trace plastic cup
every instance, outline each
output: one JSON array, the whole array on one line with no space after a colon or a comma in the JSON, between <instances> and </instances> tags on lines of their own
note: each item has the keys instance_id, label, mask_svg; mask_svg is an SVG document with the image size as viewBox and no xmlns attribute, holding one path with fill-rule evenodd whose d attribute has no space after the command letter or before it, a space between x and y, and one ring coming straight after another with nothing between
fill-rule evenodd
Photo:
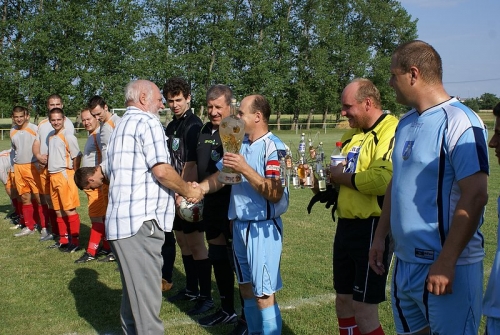
<instances>
[{"instance_id":1,"label":"plastic cup","mask_svg":"<svg viewBox=\"0 0 500 335\"><path fill-rule=\"evenodd\" d=\"M331 157L330 166L336 166L341 163L345 162L346 157L342 155L332 155Z\"/></svg>"}]
</instances>

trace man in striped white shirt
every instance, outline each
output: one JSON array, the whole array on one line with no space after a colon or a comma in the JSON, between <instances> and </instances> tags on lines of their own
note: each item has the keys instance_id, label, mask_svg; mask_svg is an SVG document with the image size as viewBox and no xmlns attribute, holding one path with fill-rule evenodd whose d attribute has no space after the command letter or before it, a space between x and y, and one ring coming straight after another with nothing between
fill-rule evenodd
<instances>
[{"instance_id":1,"label":"man in striped white shirt","mask_svg":"<svg viewBox=\"0 0 500 335\"><path fill-rule=\"evenodd\" d=\"M175 193L185 196L189 201L197 201L203 198L202 189L193 187L179 176L170 164L170 157L165 144L166 140L162 125L158 117L158 111L164 108L160 91L154 83L146 80L137 80L129 83L125 89L125 94L127 109L120 122L112 133L108 144L106 169L109 180L109 201L105 221L107 238L118 261L123 287L121 314L122 328L125 334L164 334L164 326L159 316L162 300L161 287L162 247L164 240L164 231L171 231L175 209Z\"/></svg>"}]
</instances>

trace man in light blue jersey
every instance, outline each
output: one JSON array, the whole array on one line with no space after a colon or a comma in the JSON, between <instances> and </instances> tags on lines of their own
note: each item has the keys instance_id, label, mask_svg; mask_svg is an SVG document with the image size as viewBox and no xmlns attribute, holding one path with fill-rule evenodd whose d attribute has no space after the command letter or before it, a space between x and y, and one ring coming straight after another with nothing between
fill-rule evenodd
<instances>
[{"instance_id":1,"label":"man in light blue jersey","mask_svg":"<svg viewBox=\"0 0 500 335\"><path fill-rule=\"evenodd\" d=\"M494 261L483 301L483 313L487 318L485 335L491 335L500 334L500 252L500 219L499 221L497 239L497 248ZM495 150L495 154L500 164L500 102L493 108L493 113L495 117L495 124L494 133L489 143L489 147L494 148ZM498 211L499 219L500 217L500 196L497 201Z\"/></svg>"},{"instance_id":2,"label":"man in light blue jersey","mask_svg":"<svg viewBox=\"0 0 500 335\"><path fill-rule=\"evenodd\" d=\"M283 224L280 216L287 211L289 201L288 189L281 186L279 167L279 158L285 155L285 144L268 130L268 123L271 111L268 101L262 95L252 95L242 99L238 112L238 117L245 121L245 136L239 154L225 153L223 159L223 165L242 174L242 183L232 185L230 199L228 218L233 221L233 249L237 276L241 294L244 300L244 308L249 334L281 334L282 322L280 311L274 293L282 288L279 264L281 256ZM217 179L217 172L199 184L206 193L215 192L223 186Z\"/></svg>"},{"instance_id":3,"label":"man in light blue jersey","mask_svg":"<svg viewBox=\"0 0 500 335\"><path fill-rule=\"evenodd\" d=\"M399 46L392 55L390 85L394 88L397 102L414 108L401 117L396 131L393 155L393 176L385 197L382 213L370 252L370 265L375 272L381 274L387 270L382 264L383 241L390 228L395 244L396 262L394 268L392 286L392 304L397 334L477 334L480 322L483 274L484 240L479 228L483 221L484 208L487 202L487 179L489 168L486 140L487 134L482 121L475 113L455 98L448 95L442 84L442 64L440 56L433 47L423 41L412 41Z\"/></svg>"}]
</instances>

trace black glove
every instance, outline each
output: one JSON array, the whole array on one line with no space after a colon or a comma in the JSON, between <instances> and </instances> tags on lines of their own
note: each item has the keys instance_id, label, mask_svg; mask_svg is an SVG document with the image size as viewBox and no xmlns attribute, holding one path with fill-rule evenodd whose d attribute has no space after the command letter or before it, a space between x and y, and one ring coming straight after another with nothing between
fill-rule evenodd
<instances>
[{"instance_id":1,"label":"black glove","mask_svg":"<svg viewBox=\"0 0 500 335\"><path fill-rule=\"evenodd\" d=\"M331 185L328 185L326 191L322 192L319 192L312 197L307 207L308 214L310 214L312 208L314 204L318 202L325 203L325 208L330 209L328 208L332 207L332 218L335 222L335 218L334 214L336 210L337 206L338 194L337 190Z\"/></svg>"}]
</instances>

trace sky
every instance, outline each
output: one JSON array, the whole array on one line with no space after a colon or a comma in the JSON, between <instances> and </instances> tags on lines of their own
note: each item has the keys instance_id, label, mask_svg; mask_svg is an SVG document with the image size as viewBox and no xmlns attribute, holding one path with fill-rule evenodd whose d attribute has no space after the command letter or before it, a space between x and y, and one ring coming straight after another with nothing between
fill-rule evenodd
<instances>
[{"instance_id":1,"label":"sky","mask_svg":"<svg viewBox=\"0 0 500 335\"><path fill-rule=\"evenodd\" d=\"M441 56L443 64L443 83L448 94L462 98L476 98L485 93L491 93L500 98L500 0L400 0L401 5L411 15L412 20L417 19L418 38L432 45Z\"/></svg>"}]
</instances>

